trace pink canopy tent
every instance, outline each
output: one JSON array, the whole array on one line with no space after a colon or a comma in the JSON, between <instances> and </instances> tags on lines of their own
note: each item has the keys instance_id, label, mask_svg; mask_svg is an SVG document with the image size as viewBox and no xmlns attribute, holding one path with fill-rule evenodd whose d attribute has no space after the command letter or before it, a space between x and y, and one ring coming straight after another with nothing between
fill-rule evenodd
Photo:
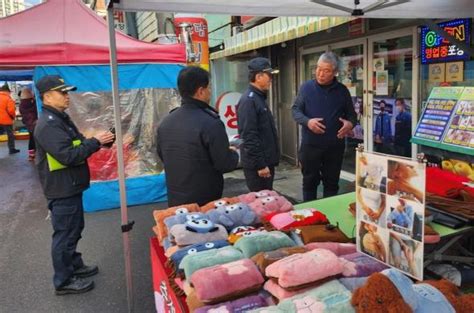
<instances>
[{"instance_id":1,"label":"pink canopy tent","mask_svg":"<svg viewBox=\"0 0 474 313\"><path fill-rule=\"evenodd\" d=\"M109 64L109 39L106 21L98 16L79 0L49 0L41 4L13 15L0 19L0 68L6 68L33 67L37 65ZM117 58L119 63L186 63L185 47L180 44L160 45L139 41L122 33L117 31L116 35L117 49Z\"/></svg>"}]
</instances>

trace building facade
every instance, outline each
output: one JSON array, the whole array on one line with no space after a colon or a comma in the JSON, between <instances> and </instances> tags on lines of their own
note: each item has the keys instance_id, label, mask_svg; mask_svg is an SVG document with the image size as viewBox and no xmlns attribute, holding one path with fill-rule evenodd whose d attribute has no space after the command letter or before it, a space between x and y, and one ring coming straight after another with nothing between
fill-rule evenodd
<instances>
[{"instance_id":1,"label":"building facade","mask_svg":"<svg viewBox=\"0 0 474 313\"><path fill-rule=\"evenodd\" d=\"M346 139L346 149L343 167L343 177L350 180L354 179L355 167L355 147L361 143L367 151L377 151L376 122L380 112L381 103L385 103L385 113L389 117L392 135L394 137L396 119L399 114L396 104L396 99L403 99L407 110L411 115L411 128L413 133L426 102L433 88L439 86L474 86L474 62L472 57L464 58L458 68L462 68L460 78L448 82L446 78L434 79L430 73L431 65L422 62L422 51L438 51L423 48L422 28L425 21L413 20L293 17L278 17L224 40L225 49L211 54L211 67L212 77L219 77L213 81L214 99L218 99L221 95L230 92L243 92L248 84L246 65L249 59L258 56L270 57L273 65L280 69L279 75L275 76L270 101L278 126L283 157L296 165L300 138L300 129L291 116L291 109L300 85L307 80L312 79L318 58L324 51L334 51L340 58L340 71L337 79L347 86L352 96L354 107L358 115L358 122L354 130L354 136ZM419 152L431 153L442 157L451 156L461 159L474 160L471 156L409 143L411 156ZM464 24L461 35L455 26L444 27L458 37L467 36L467 45L472 48L470 36L472 25L468 19ZM397 154L392 143L384 153ZM441 65L447 68L452 62ZM444 21L432 21L438 23Z\"/></svg>"},{"instance_id":2,"label":"building facade","mask_svg":"<svg viewBox=\"0 0 474 313\"><path fill-rule=\"evenodd\" d=\"M10 15L23 10L25 9L25 5L24 0L0 0L0 18Z\"/></svg>"}]
</instances>

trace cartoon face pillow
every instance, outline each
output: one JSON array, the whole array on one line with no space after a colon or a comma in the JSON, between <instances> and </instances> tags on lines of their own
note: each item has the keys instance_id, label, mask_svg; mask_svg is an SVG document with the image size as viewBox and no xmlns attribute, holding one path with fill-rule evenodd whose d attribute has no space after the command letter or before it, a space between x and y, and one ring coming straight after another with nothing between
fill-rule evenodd
<instances>
[{"instance_id":1,"label":"cartoon face pillow","mask_svg":"<svg viewBox=\"0 0 474 313\"><path fill-rule=\"evenodd\" d=\"M249 205L251 209L255 212L258 217L262 218L272 213L278 212L280 213L289 211L293 209L292 205L287 199L282 196L268 196L270 197L259 198L257 199Z\"/></svg>"},{"instance_id":2,"label":"cartoon face pillow","mask_svg":"<svg viewBox=\"0 0 474 313\"><path fill-rule=\"evenodd\" d=\"M200 212L205 213L213 209L224 206L232 204L237 203L239 202L239 198L235 197L233 198L223 198L213 201L210 202L205 205L200 207L199 210Z\"/></svg>"},{"instance_id":3,"label":"cartoon face pillow","mask_svg":"<svg viewBox=\"0 0 474 313\"><path fill-rule=\"evenodd\" d=\"M178 224L173 226L170 230L170 238L173 243L181 247L195 244L204 242L220 240L227 240L228 234L227 230L223 226L219 224L215 224L210 221L206 219L201 219L199 220L191 220L186 222L186 224Z\"/></svg>"},{"instance_id":4,"label":"cartoon face pillow","mask_svg":"<svg viewBox=\"0 0 474 313\"><path fill-rule=\"evenodd\" d=\"M179 215L180 214L185 214L191 212L199 212L199 206L195 203L192 204L180 205L179 206L171 207L165 210L153 210L153 214L156 224L156 229L153 229L157 235L160 244L168 234L168 229L163 221L168 217L175 216L177 211Z\"/></svg>"},{"instance_id":5,"label":"cartoon face pillow","mask_svg":"<svg viewBox=\"0 0 474 313\"><path fill-rule=\"evenodd\" d=\"M203 243L199 243L182 248L175 252L170 258L173 264L175 269L179 269L179 266L182 260L185 256L195 254L198 252L205 251L213 249L218 249L230 245L226 240L218 240L216 241L211 241Z\"/></svg>"},{"instance_id":6,"label":"cartoon face pillow","mask_svg":"<svg viewBox=\"0 0 474 313\"><path fill-rule=\"evenodd\" d=\"M257 228L252 226L238 226L231 230L229 236L228 240L230 244L234 244L240 239L243 237L246 237L258 235L267 231L262 227Z\"/></svg>"},{"instance_id":7,"label":"cartoon face pillow","mask_svg":"<svg viewBox=\"0 0 474 313\"><path fill-rule=\"evenodd\" d=\"M265 197L274 196L279 196L279 195L276 191L270 190L262 190L258 192L252 192L238 196L239 200L244 203L249 204L255 201L256 199Z\"/></svg>"},{"instance_id":8,"label":"cartoon face pillow","mask_svg":"<svg viewBox=\"0 0 474 313\"><path fill-rule=\"evenodd\" d=\"M183 210L177 210L175 214L175 215L165 218L164 222L168 230L173 226L177 224L183 224L187 222L189 220L194 219L194 220L207 218L207 215L200 212L188 212L186 208L183 208Z\"/></svg>"},{"instance_id":9,"label":"cartoon face pillow","mask_svg":"<svg viewBox=\"0 0 474 313\"><path fill-rule=\"evenodd\" d=\"M252 211L248 205L244 203L237 203L235 204L227 205L219 208L208 211L209 219L215 223L221 224L230 230L238 226L247 226L255 224L257 222L257 218L256 214Z\"/></svg>"},{"instance_id":10,"label":"cartoon face pillow","mask_svg":"<svg viewBox=\"0 0 474 313\"><path fill-rule=\"evenodd\" d=\"M186 230L193 232L200 233L205 233L214 232L218 230L218 229L212 221L208 219L202 218L188 218L185 224L186 226Z\"/></svg>"}]
</instances>

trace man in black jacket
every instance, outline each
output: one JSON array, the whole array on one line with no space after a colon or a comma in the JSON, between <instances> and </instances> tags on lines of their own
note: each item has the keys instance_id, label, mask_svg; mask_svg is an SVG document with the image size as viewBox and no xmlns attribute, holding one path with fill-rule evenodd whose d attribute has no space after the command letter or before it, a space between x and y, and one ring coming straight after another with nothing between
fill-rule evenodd
<instances>
[{"instance_id":1,"label":"man in black jacket","mask_svg":"<svg viewBox=\"0 0 474 313\"><path fill-rule=\"evenodd\" d=\"M273 116L266 102L268 92L270 88L272 80L272 75L278 73L278 70L272 69L269 59L259 57L251 60L248 65L250 85L247 90L241 97L238 104L238 132L243 142L241 146L241 160L247 185L250 191L258 191L266 189L271 190L273 187L273 183L275 168L279 163L280 153L277 132Z\"/></svg>"},{"instance_id":2,"label":"man in black jacket","mask_svg":"<svg viewBox=\"0 0 474 313\"><path fill-rule=\"evenodd\" d=\"M85 266L80 253L75 250L84 226L84 216L82 200L82 193L89 187L90 177L87 159L103 145L114 140L114 135L109 132L100 133L94 138L86 138L82 135L69 117L64 111L69 107L69 99L68 92L76 89L77 87L66 85L60 76L48 75L40 79L36 84L43 103L43 110L37 122L34 133L37 149L36 162L42 187L48 202L48 207L51 212L51 219L54 232L52 238L52 256L54 272L53 281L57 295L86 292L94 288L94 283L83 278L98 274L98 266Z\"/></svg>"},{"instance_id":3,"label":"man in black jacket","mask_svg":"<svg viewBox=\"0 0 474 313\"><path fill-rule=\"evenodd\" d=\"M326 52L320 56L315 71L315 80L309 80L301 86L292 109L293 118L302 126L302 139L299 154L299 159L303 176L303 201L310 201L316 199L318 186L322 180L324 189L323 196L328 197L336 195L339 188L339 180L345 148L345 137L349 135L357 121L357 117L353 106L352 99L347 87L337 81L336 76L338 69L338 58L333 52Z\"/></svg>"},{"instance_id":4,"label":"man in black jacket","mask_svg":"<svg viewBox=\"0 0 474 313\"><path fill-rule=\"evenodd\" d=\"M178 78L178 87L182 100L181 107L170 112L161 123L158 129L157 140L157 152L164 165L168 192L168 206L173 206L190 203L196 203L202 205L222 197L223 187L223 173L229 172L235 169L239 158L237 152L230 148L224 124L220 119L219 114L209 105L211 94L209 82L209 73L200 67L190 66L180 71Z\"/></svg>"}]
</instances>

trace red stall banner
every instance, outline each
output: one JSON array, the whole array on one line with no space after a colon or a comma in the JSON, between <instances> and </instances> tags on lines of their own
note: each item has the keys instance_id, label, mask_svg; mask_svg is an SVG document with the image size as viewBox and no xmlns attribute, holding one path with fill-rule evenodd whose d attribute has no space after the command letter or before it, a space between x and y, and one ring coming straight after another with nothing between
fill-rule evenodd
<instances>
[{"instance_id":1,"label":"red stall banner","mask_svg":"<svg viewBox=\"0 0 474 313\"><path fill-rule=\"evenodd\" d=\"M159 244L158 239L154 237L150 239L150 249L154 292L156 312L159 313L188 313L189 311L186 306L184 297L178 297L173 290L169 282L168 275L172 271L164 265L167 260L163 249Z\"/></svg>"},{"instance_id":2,"label":"red stall banner","mask_svg":"<svg viewBox=\"0 0 474 313\"><path fill-rule=\"evenodd\" d=\"M192 15L188 16L177 14L174 19L175 26L178 32L180 28L178 26L183 23L191 24L192 28L191 33L191 38L193 45L196 58L194 65L198 65L207 70L209 70L209 52L208 31L208 27L206 19L202 17Z\"/></svg>"}]
</instances>

